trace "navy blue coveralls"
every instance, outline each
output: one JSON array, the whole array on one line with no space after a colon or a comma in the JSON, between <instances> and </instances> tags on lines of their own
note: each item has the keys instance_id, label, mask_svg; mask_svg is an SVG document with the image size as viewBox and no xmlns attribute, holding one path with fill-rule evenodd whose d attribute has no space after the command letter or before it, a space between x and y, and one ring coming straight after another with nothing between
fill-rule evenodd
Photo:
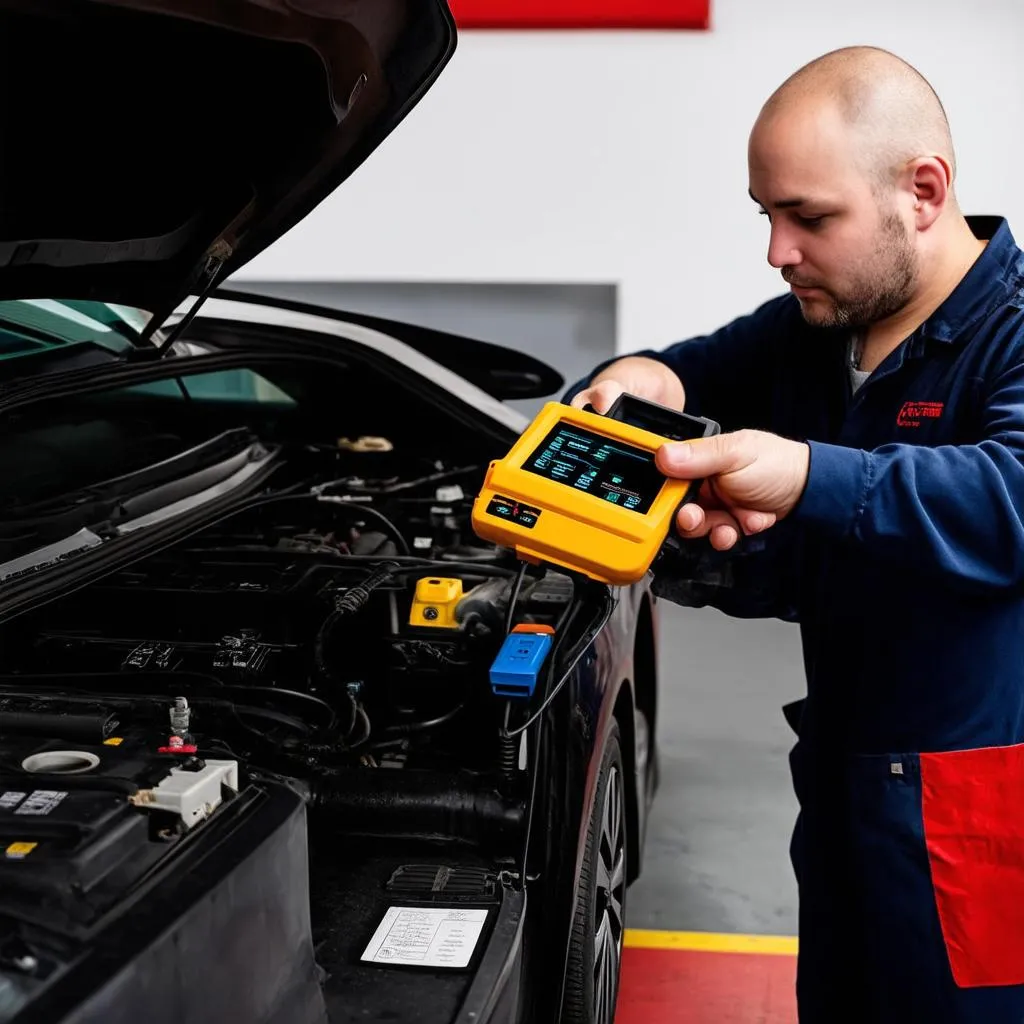
<instances>
[{"instance_id":1,"label":"navy blue coveralls","mask_svg":"<svg viewBox=\"0 0 1024 1024\"><path fill-rule=\"evenodd\" d=\"M800 622L807 680L806 699L784 710L799 737L789 758L800 809L790 850L800 892L798 1002L803 1024L1022 1023L1024 1016L1024 257L1002 218L970 218L971 229L989 244L963 281L936 313L889 355L854 395L848 379L846 334L807 325L793 296L783 295L710 335L644 354L670 365L687 388L687 410L719 421L723 429L760 428L810 443L807 489L791 516L735 554L712 552L706 541L688 543L692 580L658 578L655 590L684 604L711 604L737 616L771 615Z\"/></svg>"}]
</instances>

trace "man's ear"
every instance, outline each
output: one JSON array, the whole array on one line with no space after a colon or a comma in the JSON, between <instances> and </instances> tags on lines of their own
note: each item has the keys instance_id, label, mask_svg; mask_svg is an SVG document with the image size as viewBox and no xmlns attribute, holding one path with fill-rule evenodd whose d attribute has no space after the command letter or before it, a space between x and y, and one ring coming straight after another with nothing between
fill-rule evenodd
<instances>
[{"instance_id":1,"label":"man's ear","mask_svg":"<svg viewBox=\"0 0 1024 1024\"><path fill-rule=\"evenodd\" d=\"M903 185L912 198L915 225L918 231L925 231L933 225L945 208L950 197L952 184L952 168L948 161L940 156L918 157L905 167Z\"/></svg>"}]
</instances>

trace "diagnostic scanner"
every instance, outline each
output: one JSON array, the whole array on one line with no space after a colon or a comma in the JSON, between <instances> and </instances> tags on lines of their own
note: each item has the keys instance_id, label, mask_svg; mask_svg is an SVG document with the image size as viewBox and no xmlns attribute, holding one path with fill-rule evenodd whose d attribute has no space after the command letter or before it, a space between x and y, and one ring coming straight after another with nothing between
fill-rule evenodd
<instances>
[{"instance_id":1,"label":"diagnostic scanner","mask_svg":"<svg viewBox=\"0 0 1024 1024\"><path fill-rule=\"evenodd\" d=\"M604 415L555 402L547 403L504 458L491 463L472 510L472 526L480 538L515 550L519 557L533 563L545 562L573 570L606 584L626 585L642 579L661 549L678 509L700 482L666 478L655 466L655 453L666 442L705 438L721 432L717 422L679 412L624 393Z\"/></svg>"}]
</instances>

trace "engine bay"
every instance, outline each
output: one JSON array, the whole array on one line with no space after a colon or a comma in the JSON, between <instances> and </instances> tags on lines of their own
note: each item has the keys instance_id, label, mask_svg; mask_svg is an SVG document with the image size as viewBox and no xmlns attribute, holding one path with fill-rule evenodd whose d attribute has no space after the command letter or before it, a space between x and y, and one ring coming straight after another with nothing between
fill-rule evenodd
<instances>
[{"instance_id":1,"label":"engine bay","mask_svg":"<svg viewBox=\"0 0 1024 1024\"><path fill-rule=\"evenodd\" d=\"M437 459L416 459L411 476L388 471L400 461L387 438L342 440L337 453L309 453L287 461L279 482L191 537L0 626L4 655L0 686L0 726L29 723L56 738L103 743L115 732L147 735L154 750L176 743L235 756L252 769L313 782L319 773L357 767L511 772L518 763L498 736L509 701L496 698L488 682L489 668L513 624L560 625L579 596L570 575L524 564L474 536L468 518L482 466L450 466ZM338 467L359 470L335 476Z\"/></svg>"},{"instance_id":2,"label":"engine bay","mask_svg":"<svg viewBox=\"0 0 1024 1024\"><path fill-rule=\"evenodd\" d=\"M338 906L326 895L359 873L337 853L340 835L350 851L401 838L403 851L425 844L461 850L492 893L498 876L519 877L530 823L536 733L530 731L610 612L608 591L547 568L527 565L474 537L469 522L472 498L486 467L428 457L400 458L385 438L364 437L287 452L270 485L185 539L0 625L0 841L7 853L0 865L1 972L10 971L26 994L68 966L59 950L89 937L226 815L237 815L261 788L284 788L300 798L309 827L313 921L336 943ZM535 693L517 701L494 691L489 670L514 627L526 624L555 635Z\"/></svg>"},{"instance_id":3,"label":"engine bay","mask_svg":"<svg viewBox=\"0 0 1024 1024\"><path fill-rule=\"evenodd\" d=\"M510 600L515 589L514 621L555 626L574 600L574 582L563 573L518 564L506 553L477 541L468 525L472 494L460 485L478 469L435 467L421 479L314 478L257 496L243 509L176 545L15 620L3 630L4 668L0 681L0 716L51 715L63 738L105 741L113 718L120 730L142 729L166 746L177 733L237 754L248 763L303 778L321 768L391 765L493 769L494 741L506 702L493 699L487 672L507 632ZM104 702L91 731L79 723L78 704L94 707L101 694ZM492 724L485 742L479 725Z\"/></svg>"}]
</instances>

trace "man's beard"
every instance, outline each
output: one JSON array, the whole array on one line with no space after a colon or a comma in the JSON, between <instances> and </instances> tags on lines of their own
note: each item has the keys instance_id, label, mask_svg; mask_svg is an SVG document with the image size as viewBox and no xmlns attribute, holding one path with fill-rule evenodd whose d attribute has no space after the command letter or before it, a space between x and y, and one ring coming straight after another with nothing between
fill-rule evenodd
<instances>
[{"instance_id":1,"label":"man's beard","mask_svg":"<svg viewBox=\"0 0 1024 1024\"><path fill-rule=\"evenodd\" d=\"M891 213L884 218L880 226L878 245L866 264L869 275L856 279L845 294L839 295L829 289L824 289L830 301L829 308L822 310L812 304L800 304L806 322L822 328L849 328L864 327L888 318L906 306L914 291L918 270L916 256L903 224L895 213ZM791 276L784 271L783 276L792 284Z\"/></svg>"}]
</instances>

